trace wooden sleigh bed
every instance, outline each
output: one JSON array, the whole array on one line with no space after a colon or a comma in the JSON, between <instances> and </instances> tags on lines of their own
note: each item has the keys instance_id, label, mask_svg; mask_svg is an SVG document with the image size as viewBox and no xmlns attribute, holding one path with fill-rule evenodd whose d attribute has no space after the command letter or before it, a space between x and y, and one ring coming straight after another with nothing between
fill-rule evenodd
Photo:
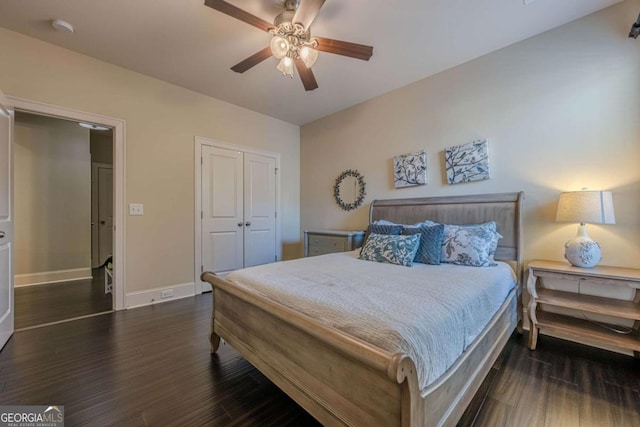
<instances>
[{"instance_id":1,"label":"wooden sleigh bed","mask_svg":"<svg viewBox=\"0 0 640 427\"><path fill-rule=\"evenodd\" d=\"M221 337L273 382L324 425L385 426L417 426L456 425L515 328L521 325L521 278L522 264L521 204L524 193L499 194L388 200L376 200L371 203L370 222L381 219L409 225L426 219L447 224L473 224L496 221L501 238L494 259L511 263L517 276L517 284L489 323L457 360L439 379L420 391L414 362L403 353L391 354L369 343L333 328L283 305L241 288L226 280L208 272L203 273L202 279L212 284L214 304L211 337L211 352L217 351Z\"/></svg>"}]
</instances>

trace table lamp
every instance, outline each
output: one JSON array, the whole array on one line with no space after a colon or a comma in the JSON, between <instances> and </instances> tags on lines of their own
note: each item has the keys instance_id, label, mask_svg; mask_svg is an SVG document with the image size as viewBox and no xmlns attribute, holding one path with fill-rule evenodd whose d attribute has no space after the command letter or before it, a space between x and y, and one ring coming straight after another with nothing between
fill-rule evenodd
<instances>
[{"instance_id":1,"label":"table lamp","mask_svg":"<svg viewBox=\"0 0 640 427\"><path fill-rule=\"evenodd\" d=\"M565 257L573 266L590 268L598 264L601 259L601 252L599 244L591 239L588 234L586 224L615 224L615 217L611 191L594 191L584 190L580 191L564 192L560 194L556 218L560 222L575 222L580 223L576 237L565 244Z\"/></svg>"}]
</instances>

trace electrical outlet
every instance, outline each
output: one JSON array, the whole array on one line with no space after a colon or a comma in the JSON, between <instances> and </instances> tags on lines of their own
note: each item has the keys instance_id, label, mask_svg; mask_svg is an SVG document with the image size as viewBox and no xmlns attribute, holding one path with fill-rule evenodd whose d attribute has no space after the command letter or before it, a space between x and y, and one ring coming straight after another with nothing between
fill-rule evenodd
<instances>
[{"instance_id":1,"label":"electrical outlet","mask_svg":"<svg viewBox=\"0 0 640 427\"><path fill-rule=\"evenodd\" d=\"M132 216L139 216L143 215L144 211L144 209L143 204L139 203L130 203L129 206L129 215Z\"/></svg>"},{"instance_id":2,"label":"electrical outlet","mask_svg":"<svg viewBox=\"0 0 640 427\"><path fill-rule=\"evenodd\" d=\"M164 299L171 298L174 296L174 292L173 289L167 289L169 290L165 290L161 291L161 298Z\"/></svg>"}]
</instances>

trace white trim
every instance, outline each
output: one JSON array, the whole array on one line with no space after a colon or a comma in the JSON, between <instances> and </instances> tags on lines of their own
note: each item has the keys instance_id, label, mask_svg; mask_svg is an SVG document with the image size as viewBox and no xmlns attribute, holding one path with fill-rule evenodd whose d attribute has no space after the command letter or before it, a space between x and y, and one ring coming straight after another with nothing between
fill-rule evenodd
<instances>
[{"instance_id":1,"label":"white trim","mask_svg":"<svg viewBox=\"0 0 640 427\"><path fill-rule=\"evenodd\" d=\"M16 97L7 96L14 109L52 117L88 122L113 128L114 148L113 166L114 170L114 286L113 297L115 310L121 310L125 308L125 292L126 288L125 277L125 253L126 249L125 238L126 225L125 220L125 160L125 132L126 122L120 119L91 113Z\"/></svg>"},{"instance_id":2,"label":"white trim","mask_svg":"<svg viewBox=\"0 0 640 427\"><path fill-rule=\"evenodd\" d=\"M194 197L195 201L194 222L195 239L194 246L194 294L200 294L203 292L202 287L202 281L200 280L202 261L202 213L202 185L201 181L202 169L202 146L205 145L205 139L195 136L194 153L195 154L194 161L195 166L194 187Z\"/></svg>"},{"instance_id":3,"label":"white trim","mask_svg":"<svg viewBox=\"0 0 640 427\"><path fill-rule=\"evenodd\" d=\"M88 279L92 279L92 270L89 266L88 268L82 268L61 270L35 273L19 274L14 275L14 286L17 287L30 286L79 280Z\"/></svg>"},{"instance_id":4,"label":"white trim","mask_svg":"<svg viewBox=\"0 0 640 427\"><path fill-rule=\"evenodd\" d=\"M277 214L276 223L276 252L278 260L282 260L282 253L281 224L282 215L281 198L281 154L279 153L256 149L251 147L226 143L203 137L196 136L194 139L194 155L195 173L194 177L195 195L195 210L194 215L195 223L195 240L194 249L195 253L194 268L194 290L195 294L200 294L203 292L202 283L199 278L201 273L202 259L202 227L201 222L202 203L201 194L202 186L201 182L202 164L202 146L210 146L260 155L268 157L274 158L276 162L276 210Z\"/></svg>"},{"instance_id":5,"label":"white trim","mask_svg":"<svg viewBox=\"0 0 640 427\"><path fill-rule=\"evenodd\" d=\"M188 283L179 284L130 293L126 295L126 308L128 309L172 301L178 299L194 296L194 285L193 281ZM161 292L168 290L173 290L173 297L162 299Z\"/></svg>"}]
</instances>

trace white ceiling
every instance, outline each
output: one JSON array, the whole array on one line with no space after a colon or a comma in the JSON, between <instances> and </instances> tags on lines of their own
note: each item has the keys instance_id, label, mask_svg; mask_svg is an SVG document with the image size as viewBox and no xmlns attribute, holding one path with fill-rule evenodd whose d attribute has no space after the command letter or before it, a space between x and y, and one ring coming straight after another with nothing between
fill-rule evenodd
<instances>
[{"instance_id":1,"label":"white ceiling","mask_svg":"<svg viewBox=\"0 0 640 427\"><path fill-rule=\"evenodd\" d=\"M327 0L312 27L312 34L374 46L373 58L368 62L321 52L313 71L320 86L314 91L306 93L297 75L294 81L275 70L276 60L272 57L241 75L233 72L229 68L266 46L271 36L256 28L204 6L204 0L0 0L0 26L247 108L295 124L302 125L558 26L616 3L621 0L526 0L527 5L521 0L405 0L401 1ZM228 0L233 4L271 22L281 9L279 0ZM74 34L56 32L49 24L53 17L69 21L75 28Z\"/></svg>"}]
</instances>

